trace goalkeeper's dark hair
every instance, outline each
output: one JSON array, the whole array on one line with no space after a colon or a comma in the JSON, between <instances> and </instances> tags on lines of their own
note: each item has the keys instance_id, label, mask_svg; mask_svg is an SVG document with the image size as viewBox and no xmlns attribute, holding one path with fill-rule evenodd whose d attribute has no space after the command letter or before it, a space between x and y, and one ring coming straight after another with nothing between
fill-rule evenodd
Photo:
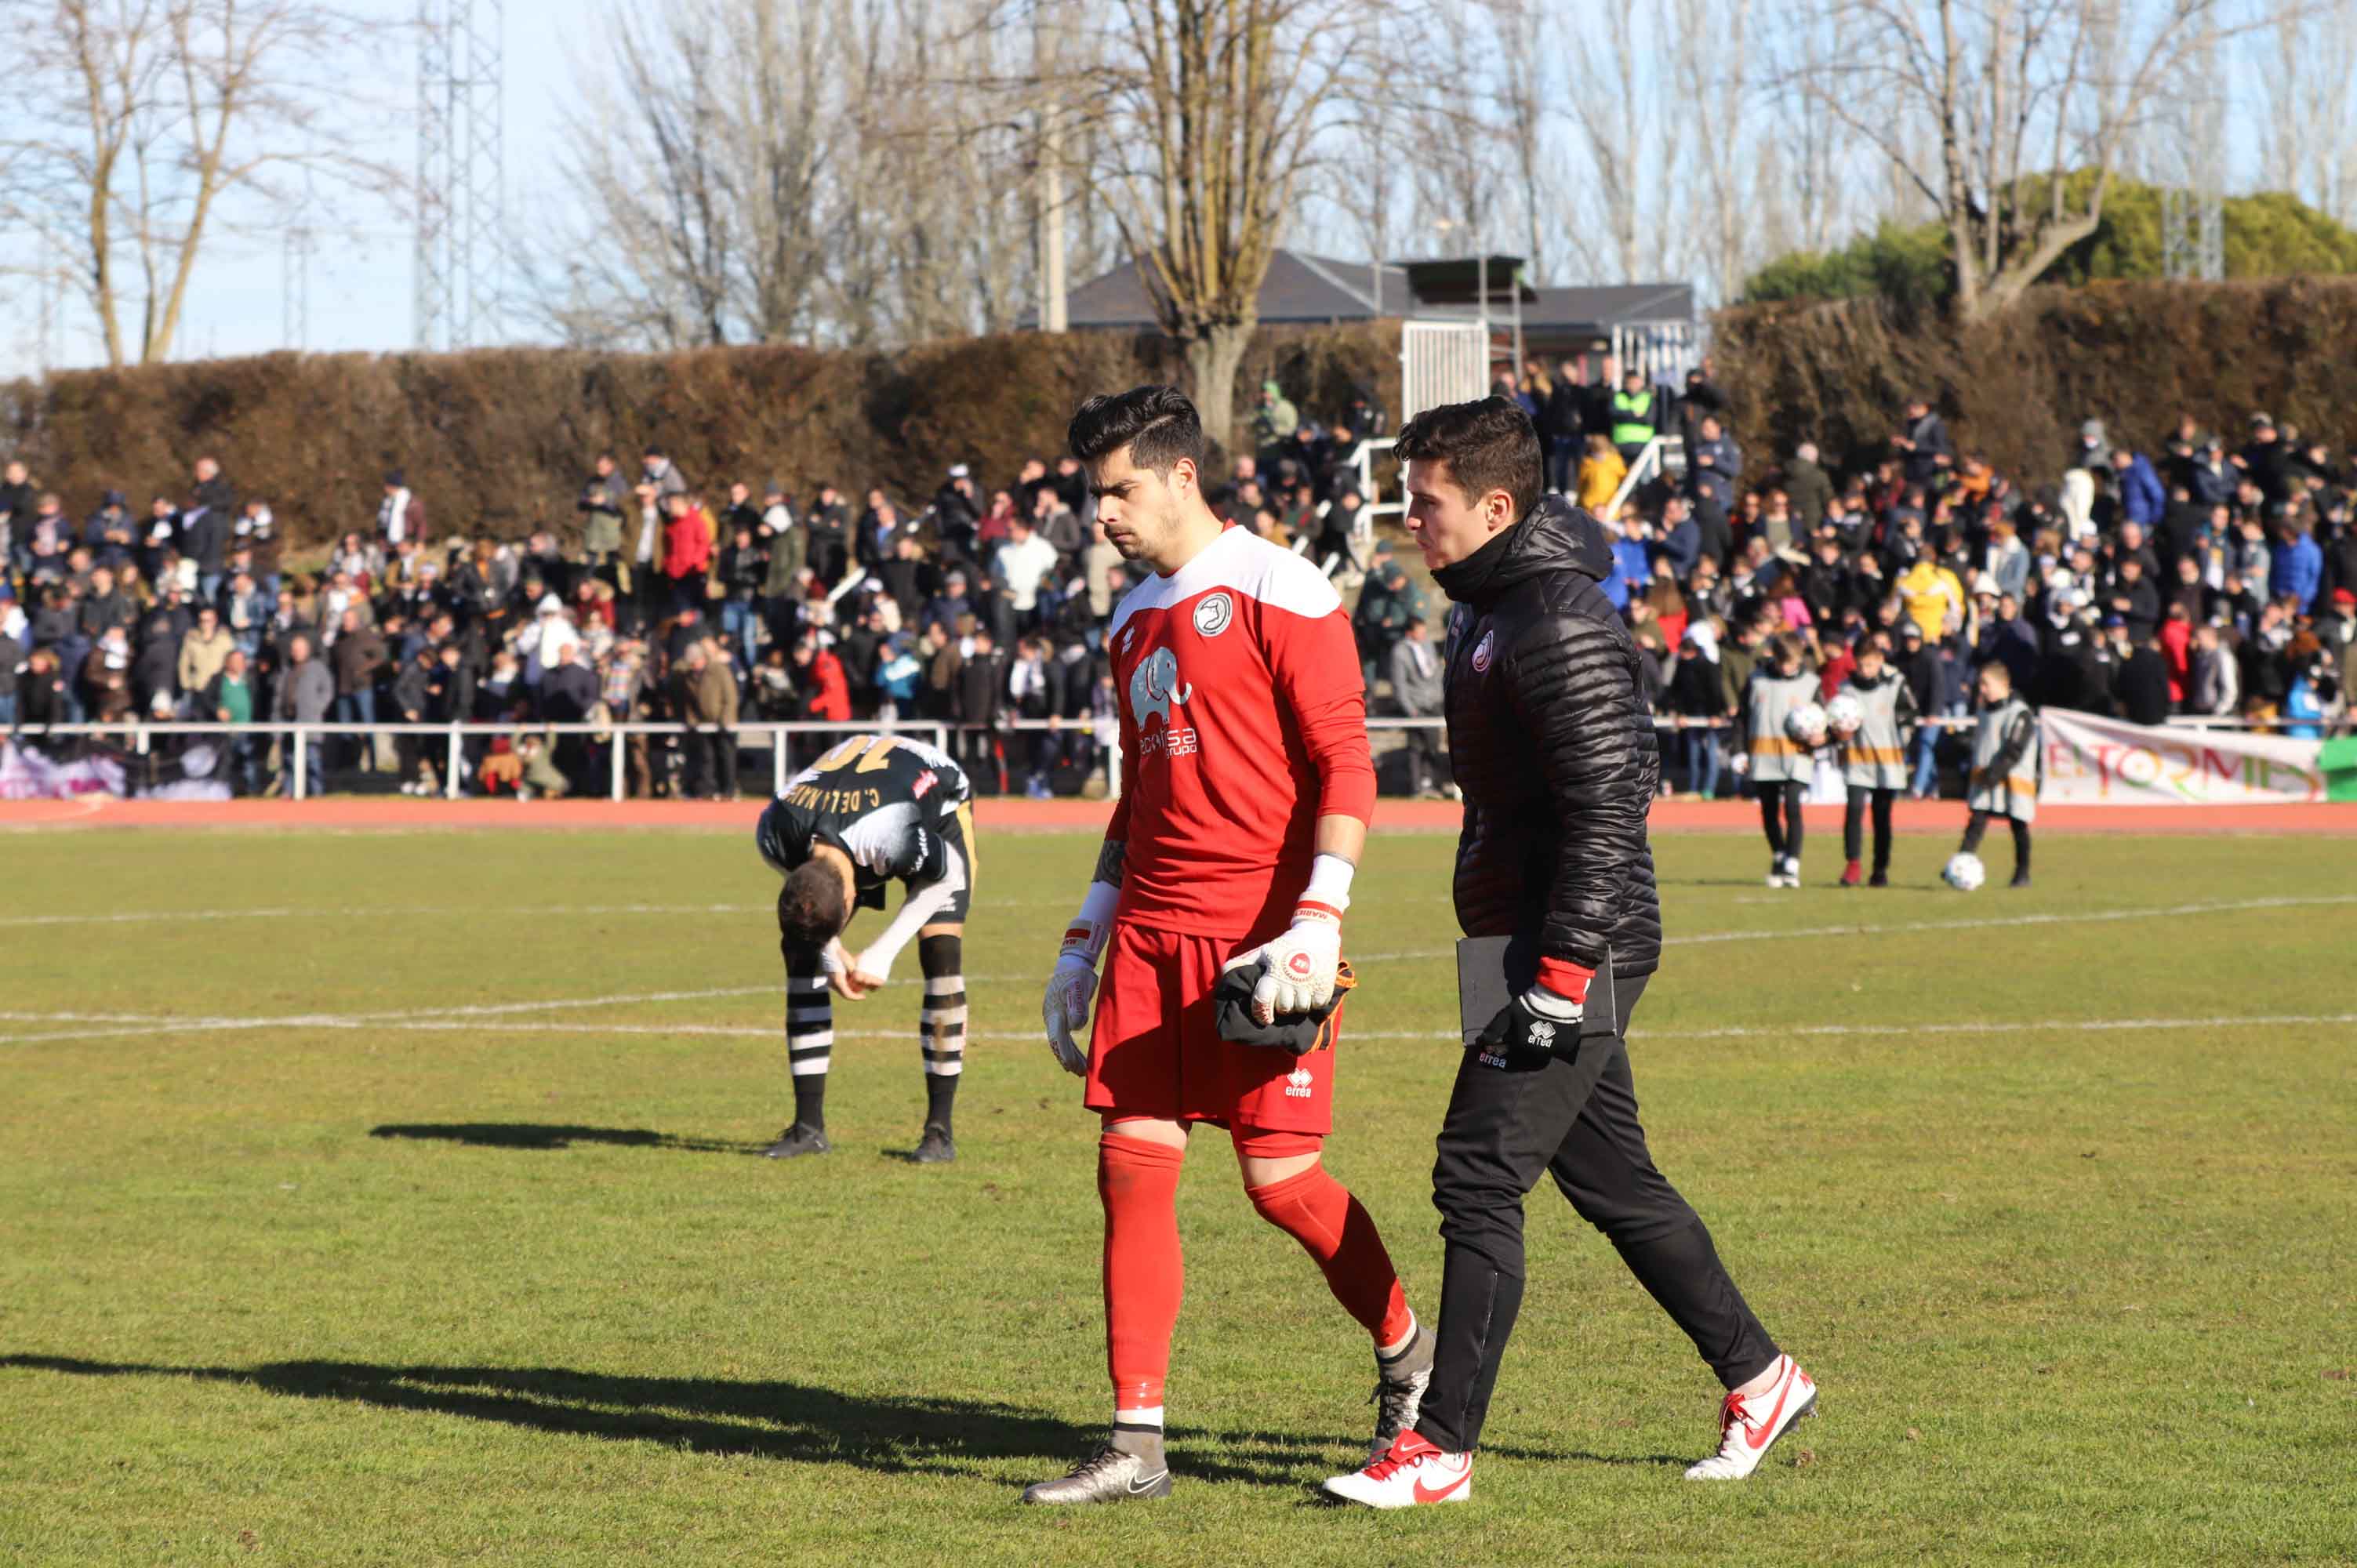
<instances>
[{"instance_id":1,"label":"goalkeeper's dark hair","mask_svg":"<svg viewBox=\"0 0 2357 1568\"><path fill-rule=\"evenodd\" d=\"M1166 479L1180 460L1191 461L1200 474L1208 453L1200 416L1192 401L1174 386L1144 384L1119 394L1103 394L1088 399L1074 414L1068 428L1068 444L1073 456L1091 467L1126 446L1135 467L1150 469Z\"/></svg>"},{"instance_id":2,"label":"goalkeeper's dark hair","mask_svg":"<svg viewBox=\"0 0 2357 1568\"><path fill-rule=\"evenodd\" d=\"M821 948L839 935L849 921L850 908L840 874L823 859L815 856L787 875L779 898L778 910L781 937L796 947Z\"/></svg>"},{"instance_id":3,"label":"goalkeeper's dark hair","mask_svg":"<svg viewBox=\"0 0 2357 1568\"><path fill-rule=\"evenodd\" d=\"M1470 504L1493 490L1503 490L1511 497L1517 521L1528 515L1544 491L1544 471L1540 441L1531 417L1514 402L1496 395L1476 402L1442 405L1417 414L1399 430L1393 453L1398 461L1446 462L1452 478Z\"/></svg>"}]
</instances>

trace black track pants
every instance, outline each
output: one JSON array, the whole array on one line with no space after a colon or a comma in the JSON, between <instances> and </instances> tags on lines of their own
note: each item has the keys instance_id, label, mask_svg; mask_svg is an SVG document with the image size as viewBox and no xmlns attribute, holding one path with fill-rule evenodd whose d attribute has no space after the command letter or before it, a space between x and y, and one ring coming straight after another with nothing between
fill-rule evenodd
<instances>
[{"instance_id":1,"label":"black track pants","mask_svg":"<svg viewBox=\"0 0 2357 1568\"><path fill-rule=\"evenodd\" d=\"M1873 871L1878 875L1886 874L1890 861L1893 832L1893 810L1897 789L1852 786L1847 790L1844 829L1845 853L1846 860L1857 863L1861 857L1864 821L1870 800L1874 838Z\"/></svg>"},{"instance_id":2,"label":"black track pants","mask_svg":"<svg viewBox=\"0 0 2357 1568\"><path fill-rule=\"evenodd\" d=\"M1620 981L1620 1038L1587 1041L1573 1062L1557 1059L1537 1073L1482 1067L1479 1052L1467 1050L1437 1144L1434 1190L1446 1251L1435 1369L1416 1430L1448 1453L1474 1448L1524 1291L1523 1197L1549 1172L1576 1211L1609 1238L1639 1281L1689 1336L1726 1388L1737 1387L1766 1369L1779 1354L1715 1252L1707 1229L1650 1159L1640 1122L1625 1043L1626 1026L1646 982Z\"/></svg>"},{"instance_id":3,"label":"black track pants","mask_svg":"<svg viewBox=\"0 0 2357 1568\"><path fill-rule=\"evenodd\" d=\"M1763 829L1772 855L1798 857L1802 854L1804 833L1803 810L1807 786L1800 781L1760 782L1754 786L1760 800Z\"/></svg>"},{"instance_id":4,"label":"black track pants","mask_svg":"<svg viewBox=\"0 0 2357 1568\"><path fill-rule=\"evenodd\" d=\"M2017 819L2006 818L2013 840L2016 875L2026 875L2029 868L2031 850L2030 825ZM1992 816L1988 811L1975 811L1969 816L1967 828L1960 848L1966 853L1977 853Z\"/></svg>"}]
</instances>

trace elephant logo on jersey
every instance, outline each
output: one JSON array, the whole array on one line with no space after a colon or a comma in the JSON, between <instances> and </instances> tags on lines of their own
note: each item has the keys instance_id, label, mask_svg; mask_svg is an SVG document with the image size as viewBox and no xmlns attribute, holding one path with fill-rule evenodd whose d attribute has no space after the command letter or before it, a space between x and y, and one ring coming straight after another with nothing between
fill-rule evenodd
<instances>
[{"instance_id":1,"label":"elephant logo on jersey","mask_svg":"<svg viewBox=\"0 0 2357 1568\"><path fill-rule=\"evenodd\" d=\"M1174 707L1187 703L1192 697L1191 684L1180 685L1176 654L1167 647L1155 649L1140 662L1130 679L1130 694L1133 720L1142 738L1146 732L1148 716L1159 716L1166 730L1171 726Z\"/></svg>"}]
</instances>

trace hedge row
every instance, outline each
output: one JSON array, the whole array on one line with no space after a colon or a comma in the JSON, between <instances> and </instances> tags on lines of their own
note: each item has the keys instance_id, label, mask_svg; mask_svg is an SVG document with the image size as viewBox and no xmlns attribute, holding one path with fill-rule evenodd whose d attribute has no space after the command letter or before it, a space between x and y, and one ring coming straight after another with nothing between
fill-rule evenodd
<instances>
[{"instance_id":1,"label":"hedge row","mask_svg":"<svg viewBox=\"0 0 2357 1568\"><path fill-rule=\"evenodd\" d=\"M317 543L373 519L384 472L399 467L425 504L433 530L519 534L542 521L565 529L593 456L609 449L627 465L652 440L697 484L780 480L800 496L828 479L856 495L875 484L921 506L953 462L972 463L985 486L1009 480L1024 457L1059 454L1071 412L1088 394L1184 377L1181 358L1158 336L1014 334L927 345L891 354L757 347L640 356L518 349L442 355L271 356L59 374L0 389L7 446L81 513L106 489L178 495L198 456L215 455L243 494L266 496L296 544ZM1391 406L1398 400L1398 324L1377 323L1321 328L1264 328L1239 371L1236 408L1242 417L1261 381L1277 379L1307 413L1337 412L1362 384Z\"/></svg>"},{"instance_id":2,"label":"hedge row","mask_svg":"<svg viewBox=\"0 0 2357 1568\"><path fill-rule=\"evenodd\" d=\"M2001 471L2049 483L2061 472L2085 418L2103 418L2111 438L2154 451L2185 412L2237 446L2252 411L2264 409L2340 448L2357 435L2357 278L2297 277L2218 284L2127 282L2033 290L2018 306L1986 323L1958 328L1941 317L1911 315L1878 299L1750 306L1720 313L1713 327L1717 369L1736 403L1737 434L1753 463L1761 467L1813 438L1835 459L1888 437L1909 394L1924 395L1943 413L1961 449L1987 456Z\"/></svg>"},{"instance_id":3,"label":"hedge row","mask_svg":"<svg viewBox=\"0 0 2357 1568\"><path fill-rule=\"evenodd\" d=\"M1070 411L1089 393L1183 376L1178 356L1157 336L1019 334L922 346L892 354L754 347L637 357L520 349L439 356L287 355L59 374L0 389L7 447L80 511L105 489L178 492L196 456L215 454L244 493L266 495L299 545L371 521L386 468L403 467L441 534L458 527L512 535L541 521L565 528L590 456L608 448L628 462L652 439L696 482L782 480L802 495L827 478L854 492L877 484L921 504L954 461L974 464L985 483L1004 481L1025 456L1060 452ZM2136 282L2039 290L1996 320L1962 328L1871 299L1760 306L1721 313L1714 327L1719 374L1735 399L1737 433L1758 468L1812 437L1835 457L1885 439L1905 396L1920 391L1945 413L1960 446L2036 482L2058 474L2084 417L2103 417L2116 439L2156 445L2183 411L2234 439L2250 410L2262 407L2341 445L2357 430L2357 278L2210 285ZM1307 414L1336 411L1362 385L1395 411L1399 390L1397 323L1262 330L1237 376L1240 416L1262 380L1277 379Z\"/></svg>"}]
</instances>

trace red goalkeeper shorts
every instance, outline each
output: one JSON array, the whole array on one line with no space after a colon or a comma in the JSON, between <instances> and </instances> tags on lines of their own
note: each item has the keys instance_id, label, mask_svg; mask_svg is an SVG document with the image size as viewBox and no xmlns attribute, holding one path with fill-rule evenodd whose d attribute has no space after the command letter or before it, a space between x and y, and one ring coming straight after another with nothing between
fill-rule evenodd
<instances>
[{"instance_id":1,"label":"red goalkeeper shorts","mask_svg":"<svg viewBox=\"0 0 2357 1568\"><path fill-rule=\"evenodd\" d=\"M1213 995L1223 962L1256 942L1166 932L1119 922L1109 944L1097 999L1084 1104L1100 1112L1326 1135L1331 1129L1334 1055L1329 1030L1329 1044L1305 1056L1225 1041L1217 1032Z\"/></svg>"}]
</instances>

